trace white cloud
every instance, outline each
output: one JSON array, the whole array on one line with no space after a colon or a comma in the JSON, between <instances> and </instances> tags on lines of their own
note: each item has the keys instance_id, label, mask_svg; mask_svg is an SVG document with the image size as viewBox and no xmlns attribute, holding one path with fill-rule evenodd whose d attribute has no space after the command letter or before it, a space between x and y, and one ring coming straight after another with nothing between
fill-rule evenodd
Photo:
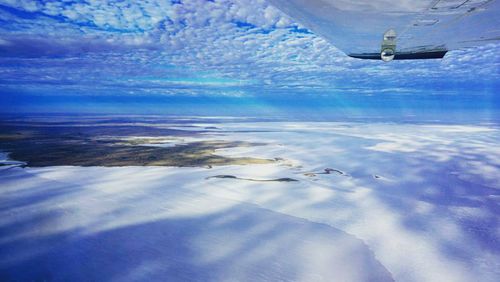
<instances>
[{"instance_id":1,"label":"white cloud","mask_svg":"<svg viewBox=\"0 0 500 282\"><path fill-rule=\"evenodd\" d=\"M0 18L7 23L0 28L1 41L11 44L0 44L4 58L20 56L38 58L42 56L77 57L83 67L59 66L59 59L45 60L35 58L37 69L13 68L6 71L12 76L3 76L3 83L29 79L34 83L43 83L46 72L57 78L60 71L73 74L64 78L70 83L88 83L90 88L94 85L88 77L90 71L102 84L124 87L131 84L116 79L126 74L132 77L136 70L141 69L143 75L156 76L195 75L205 72L225 78L251 80L259 83L264 92L278 89L328 91L342 89L368 89L382 92L397 89L420 91L427 89L428 85L441 84L455 86L498 81L499 75L498 44L451 52L444 60L393 62L389 64L348 58L331 44L314 34L297 30L300 26L263 0L186 0L178 4L167 1L125 1L49 2L0 0L0 4L30 13L37 12L31 17L24 17L0 9ZM174 73L170 70L158 70L155 66L167 64L179 69L189 69L189 72ZM143 82L136 81L144 89Z\"/></svg>"}]
</instances>

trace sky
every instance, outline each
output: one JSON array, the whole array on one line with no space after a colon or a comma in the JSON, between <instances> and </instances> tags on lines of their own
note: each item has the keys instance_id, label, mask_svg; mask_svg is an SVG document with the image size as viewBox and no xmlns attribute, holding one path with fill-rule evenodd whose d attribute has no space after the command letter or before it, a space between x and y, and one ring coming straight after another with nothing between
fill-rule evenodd
<instances>
[{"instance_id":1,"label":"sky","mask_svg":"<svg viewBox=\"0 0 500 282\"><path fill-rule=\"evenodd\" d=\"M250 115L304 117L401 116L440 116L450 118L475 116L492 120L500 120L500 43L449 52L443 60L394 61L389 63L349 58L334 46L273 7L266 0L239 0L109 1L101 0L79 1L65 0L57 1L0 0L0 113L87 113L221 115Z\"/></svg>"}]
</instances>

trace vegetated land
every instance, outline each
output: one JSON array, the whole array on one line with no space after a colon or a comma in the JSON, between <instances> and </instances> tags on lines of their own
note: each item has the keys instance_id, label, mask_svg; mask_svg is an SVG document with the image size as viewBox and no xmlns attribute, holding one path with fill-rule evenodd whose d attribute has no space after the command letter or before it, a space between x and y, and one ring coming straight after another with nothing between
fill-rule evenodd
<instances>
[{"instance_id":1,"label":"vegetated land","mask_svg":"<svg viewBox=\"0 0 500 282\"><path fill-rule=\"evenodd\" d=\"M228 165L261 164L274 162L274 160L248 157L227 157L214 154L215 150L236 147L243 147L264 145L250 142L217 140L188 142L169 147L140 146L141 144L162 143L162 137L166 140L181 137L192 137L197 136L203 131L171 129L164 127L124 125L117 126L84 125L22 124L1 125L0 144L0 150L8 152L11 159L25 162L31 167L69 165L78 166L175 166L182 167ZM130 139L130 137L141 137L138 139Z\"/></svg>"}]
</instances>

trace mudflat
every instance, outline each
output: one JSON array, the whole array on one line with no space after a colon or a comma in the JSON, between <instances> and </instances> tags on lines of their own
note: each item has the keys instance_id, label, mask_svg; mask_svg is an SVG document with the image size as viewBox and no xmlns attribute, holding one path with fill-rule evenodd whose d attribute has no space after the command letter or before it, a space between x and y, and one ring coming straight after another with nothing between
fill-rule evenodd
<instances>
[{"instance_id":1,"label":"mudflat","mask_svg":"<svg viewBox=\"0 0 500 282\"><path fill-rule=\"evenodd\" d=\"M211 140L202 140L200 133L206 134L207 130L190 130L172 129L167 126L149 126L128 124L112 125L73 124L33 123L15 122L17 123L1 124L0 145L0 150L8 152L10 159L26 162L28 166L35 167L68 165L75 166L147 166L208 167L220 165L231 165L262 164L275 162L275 160L249 157L231 157L216 155L214 150L238 147L258 146L263 144L240 141ZM164 147L161 143L182 138L196 138L188 142L180 141L172 146Z\"/></svg>"}]
</instances>

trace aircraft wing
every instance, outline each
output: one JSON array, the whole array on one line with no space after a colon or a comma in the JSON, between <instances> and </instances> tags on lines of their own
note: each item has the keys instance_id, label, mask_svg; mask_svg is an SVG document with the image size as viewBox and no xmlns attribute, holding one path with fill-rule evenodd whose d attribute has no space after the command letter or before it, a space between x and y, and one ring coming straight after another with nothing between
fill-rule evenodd
<instances>
[{"instance_id":1,"label":"aircraft wing","mask_svg":"<svg viewBox=\"0 0 500 282\"><path fill-rule=\"evenodd\" d=\"M383 59L387 61L394 59L420 59L441 58L450 50L479 45L500 40L500 1L495 0L320 0L270 0L271 3L306 27L330 42L349 56L364 59ZM390 53L385 55L384 50ZM392 33L395 38L390 38Z\"/></svg>"}]
</instances>

